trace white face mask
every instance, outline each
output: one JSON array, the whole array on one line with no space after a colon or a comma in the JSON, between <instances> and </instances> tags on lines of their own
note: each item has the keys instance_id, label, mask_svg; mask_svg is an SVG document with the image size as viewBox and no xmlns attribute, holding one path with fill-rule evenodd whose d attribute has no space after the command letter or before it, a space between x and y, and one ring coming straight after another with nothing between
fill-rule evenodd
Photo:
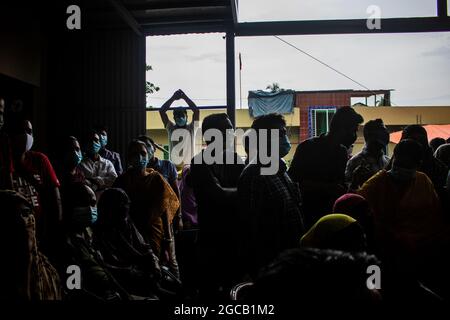
<instances>
[{"instance_id":1,"label":"white face mask","mask_svg":"<svg viewBox=\"0 0 450 320\"><path fill-rule=\"evenodd\" d=\"M32 148L34 140L33 136L31 134L27 134L26 141L26 150L27 152Z\"/></svg>"}]
</instances>

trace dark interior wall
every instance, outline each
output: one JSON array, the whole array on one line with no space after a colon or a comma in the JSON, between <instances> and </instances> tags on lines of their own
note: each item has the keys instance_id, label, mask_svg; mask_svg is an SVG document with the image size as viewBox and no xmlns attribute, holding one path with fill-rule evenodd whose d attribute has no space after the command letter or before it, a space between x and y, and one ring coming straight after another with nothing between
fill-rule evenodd
<instances>
[{"instance_id":1,"label":"dark interior wall","mask_svg":"<svg viewBox=\"0 0 450 320\"><path fill-rule=\"evenodd\" d=\"M89 30L87 31L72 31L64 36L58 35L59 41L52 41L48 54L49 73L48 78L48 102L49 128L53 137L63 137L69 135L75 135L83 142L86 135L95 124L105 124L109 130L109 139L111 148L123 154L129 141L140 134L145 133L145 37L139 37L130 30Z\"/></svg>"},{"instance_id":2,"label":"dark interior wall","mask_svg":"<svg viewBox=\"0 0 450 320\"><path fill-rule=\"evenodd\" d=\"M128 142L133 138L145 132L145 37L136 35L117 15L118 23L107 25L95 15L107 9L112 17L116 13L107 1L63 1L44 1L32 4L18 3L14 6L0 4L0 74L7 74L0 81L14 87L14 92L30 98L31 102L27 103L28 113L27 117L31 119L35 128L35 144L37 149L56 155L61 148L60 141L68 135L75 135L82 141L94 124L105 124L109 129L110 148L124 154ZM66 21L69 15L66 13L67 5L78 4L81 9L81 30L67 30ZM0 91L12 92L11 87L3 86Z\"/></svg>"}]
</instances>

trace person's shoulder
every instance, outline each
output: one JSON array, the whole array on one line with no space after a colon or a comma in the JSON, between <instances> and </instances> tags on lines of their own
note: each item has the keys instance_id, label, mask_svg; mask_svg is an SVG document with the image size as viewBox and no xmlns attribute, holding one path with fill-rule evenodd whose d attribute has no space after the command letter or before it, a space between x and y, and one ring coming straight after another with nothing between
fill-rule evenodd
<instances>
[{"instance_id":1,"label":"person's shoulder","mask_svg":"<svg viewBox=\"0 0 450 320\"><path fill-rule=\"evenodd\" d=\"M258 178L262 177L261 172L261 165L258 165L260 164L250 162L243 170L241 174L241 178L248 178L252 177L254 178Z\"/></svg>"},{"instance_id":2,"label":"person's shoulder","mask_svg":"<svg viewBox=\"0 0 450 320\"><path fill-rule=\"evenodd\" d=\"M99 161L107 165L113 165L111 161L108 159L104 157L100 156L99 157Z\"/></svg>"},{"instance_id":3,"label":"person's shoulder","mask_svg":"<svg viewBox=\"0 0 450 320\"><path fill-rule=\"evenodd\" d=\"M364 155L362 151L359 152L351 157L348 161L348 163L354 163L359 161L364 158Z\"/></svg>"},{"instance_id":4,"label":"person's shoulder","mask_svg":"<svg viewBox=\"0 0 450 320\"><path fill-rule=\"evenodd\" d=\"M416 171L416 178L419 183L423 183L431 185L433 185L432 181L431 180L428 176L428 175L420 171Z\"/></svg>"},{"instance_id":5,"label":"person's shoulder","mask_svg":"<svg viewBox=\"0 0 450 320\"><path fill-rule=\"evenodd\" d=\"M41 152L37 151L29 151L26 153L26 157L34 161L34 160L49 161L49 160L48 156Z\"/></svg>"}]
</instances>

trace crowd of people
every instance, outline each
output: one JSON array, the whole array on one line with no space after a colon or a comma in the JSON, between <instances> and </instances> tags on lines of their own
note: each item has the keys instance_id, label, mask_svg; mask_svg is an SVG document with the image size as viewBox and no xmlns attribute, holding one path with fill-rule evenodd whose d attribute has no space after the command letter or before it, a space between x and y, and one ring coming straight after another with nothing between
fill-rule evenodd
<instances>
[{"instance_id":1,"label":"crowd of people","mask_svg":"<svg viewBox=\"0 0 450 320\"><path fill-rule=\"evenodd\" d=\"M96 125L81 141L75 136L66 137L53 159L33 148L34 135L31 122L20 114L6 113L4 101L0 98L0 198L4 229L1 244L8 260L2 264L7 285L2 291L2 298L12 300L56 300L97 301L152 300L226 301L230 298L249 301L288 301L300 299L304 302L355 301L372 306L399 300L440 302L450 299L449 253L450 141L433 139L429 144L426 130L421 125L410 125L404 128L401 140L394 148L392 158L387 156L389 133L381 118L366 122L363 129L365 145L361 152L351 156L348 151L355 142L358 128L365 120L351 107L339 107L331 120L329 132L299 143L289 168L283 159L291 149L283 115L267 114L254 119L252 126L258 140L254 151L243 141L248 158L243 159L224 142L218 158L236 160L231 162L206 163L201 156L213 141L205 141L206 148L179 167L170 161L156 158L156 150L161 149L149 136L140 136L129 143L125 158L108 148L108 128ZM176 109L174 123L165 114L173 101L183 98L194 111L194 121L199 117L195 104L180 90L160 110L169 134L176 129L194 130L185 110ZM271 135L260 132L278 131L278 171L274 174L261 174L261 168L268 165L261 160L261 145L271 145ZM217 112L204 118L200 128L204 132L214 128L225 135L234 127L226 114ZM69 266L77 266L81 273L81 288L68 287ZM381 269L381 285L368 286L368 268L375 266ZM237 286L243 290L236 294Z\"/></svg>"}]
</instances>

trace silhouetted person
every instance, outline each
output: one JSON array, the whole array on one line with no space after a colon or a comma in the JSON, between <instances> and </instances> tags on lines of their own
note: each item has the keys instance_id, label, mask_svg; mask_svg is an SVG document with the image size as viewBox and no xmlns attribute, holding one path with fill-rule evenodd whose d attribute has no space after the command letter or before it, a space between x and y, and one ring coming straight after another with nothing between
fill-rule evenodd
<instances>
[{"instance_id":1,"label":"silhouetted person","mask_svg":"<svg viewBox=\"0 0 450 320\"><path fill-rule=\"evenodd\" d=\"M238 241L239 257L241 273L254 276L259 268L272 260L283 250L297 246L304 231L303 219L301 211L301 196L297 185L291 180L286 171L286 165L282 157L287 155L291 147L286 131L286 123L282 115L276 114L271 114L257 117L252 125L258 141L256 145L256 155L245 169L240 177L238 186L239 208L239 217L236 223ZM278 168L274 173L264 173L263 168L267 168L271 164L263 164L261 160L262 146L267 146L268 151L272 154L271 142L279 143L279 153L273 156L273 160L277 162ZM271 135L274 130L278 130L278 141L271 141ZM267 130L267 136L262 136L262 130ZM250 142L250 154L252 153Z\"/></svg>"},{"instance_id":2,"label":"silhouetted person","mask_svg":"<svg viewBox=\"0 0 450 320\"><path fill-rule=\"evenodd\" d=\"M409 125L403 129L401 140L407 139L411 139L416 141L420 144L422 148L423 158L418 170L426 174L430 178L433 183L436 190L439 196L442 196L446 183L446 179L448 172L448 167L441 161L437 159L433 156L433 152L428 143L428 138L426 130L420 125Z\"/></svg>"},{"instance_id":3,"label":"silhouetted person","mask_svg":"<svg viewBox=\"0 0 450 320\"><path fill-rule=\"evenodd\" d=\"M427 175L419 171L423 157L423 150L421 145L415 141L410 139L401 140L395 148L392 160L392 168L388 170L381 170L364 184L358 192L368 201L373 213L374 229L374 240L377 254L383 259L401 268L408 268L408 272L415 273L427 264L427 260L432 251L440 245L440 237L442 233L442 213L438 197L434 187Z\"/></svg>"},{"instance_id":4,"label":"silhouetted person","mask_svg":"<svg viewBox=\"0 0 450 320\"><path fill-rule=\"evenodd\" d=\"M147 168L151 168L155 170L161 174L170 186L171 186L180 201L180 193L179 188L177 182L178 174L175 165L169 160L160 159L155 156L157 146L151 138L146 136L140 136L137 140L144 142L147 148L148 156L149 161L148 162ZM181 210L178 210L174 223L176 230L181 230L183 227L181 215Z\"/></svg>"},{"instance_id":5,"label":"silhouetted person","mask_svg":"<svg viewBox=\"0 0 450 320\"><path fill-rule=\"evenodd\" d=\"M433 153L442 145L446 143L446 141L445 139L440 137L437 137L430 140L429 145Z\"/></svg>"},{"instance_id":6,"label":"silhouetted person","mask_svg":"<svg viewBox=\"0 0 450 320\"><path fill-rule=\"evenodd\" d=\"M237 219L237 198L236 189L239 177L244 167L242 159L236 154L233 148L227 148L227 130L234 129L226 113L208 115L203 121L202 127L203 134L214 129L221 134L217 141L206 140L207 148L203 150L192 159L190 170L190 181L192 185L197 203L199 233L198 237L199 253L199 279L202 293L206 299L214 299L220 286L229 286L233 276L236 263L236 248L233 241L234 229ZM210 153L221 160L208 162L205 157ZM213 143L218 143L220 139L222 143L221 148L208 152L212 149ZM234 164L226 164L227 155L232 159Z\"/></svg>"},{"instance_id":7,"label":"silhouetted person","mask_svg":"<svg viewBox=\"0 0 450 320\"><path fill-rule=\"evenodd\" d=\"M303 199L303 205L306 227L310 227L322 216L330 213L335 200L347 191L345 184L345 170L348 158L348 148L356 141L358 125L363 122L363 118L350 107L342 107L337 110L330 123L330 131L326 134L306 140L298 145L295 154L288 172L292 179L300 184L300 189Z\"/></svg>"},{"instance_id":8,"label":"silhouetted person","mask_svg":"<svg viewBox=\"0 0 450 320\"><path fill-rule=\"evenodd\" d=\"M365 144L361 152L352 157L347 163L346 170L346 180L350 185L350 189L357 189L374 174L380 170L386 167L390 159L385 154L386 147L389 142L389 134L382 120L380 119L375 119L367 122L364 126L363 132L364 134Z\"/></svg>"},{"instance_id":9,"label":"silhouetted person","mask_svg":"<svg viewBox=\"0 0 450 320\"><path fill-rule=\"evenodd\" d=\"M153 251L160 260L162 264L166 264L175 275L179 277L178 265L175 252L175 242L172 225L175 216L179 207L179 201L176 195L170 186L158 172L148 167L148 153L146 145L142 141L134 140L129 144L127 153L128 161L128 169L114 182L114 187L123 189L130 198L131 202L130 207L130 215L138 229L146 241L150 244Z\"/></svg>"},{"instance_id":10,"label":"silhouetted person","mask_svg":"<svg viewBox=\"0 0 450 320\"><path fill-rule=\"evenodd\" d=\"M62 212L60 194L60 184L52 165L47 156L41 152L31 151L34 140L33 132L31 122L19 117L8 120L6 129L10 143L10 162L8 175L3 175L0 179L0 188L16 190L23 195L33 207L36 223L37 238L41 249L51 260L54 256L53 247L55 243L54 237L62 218Z\"/></svg>"}]
</instances>

